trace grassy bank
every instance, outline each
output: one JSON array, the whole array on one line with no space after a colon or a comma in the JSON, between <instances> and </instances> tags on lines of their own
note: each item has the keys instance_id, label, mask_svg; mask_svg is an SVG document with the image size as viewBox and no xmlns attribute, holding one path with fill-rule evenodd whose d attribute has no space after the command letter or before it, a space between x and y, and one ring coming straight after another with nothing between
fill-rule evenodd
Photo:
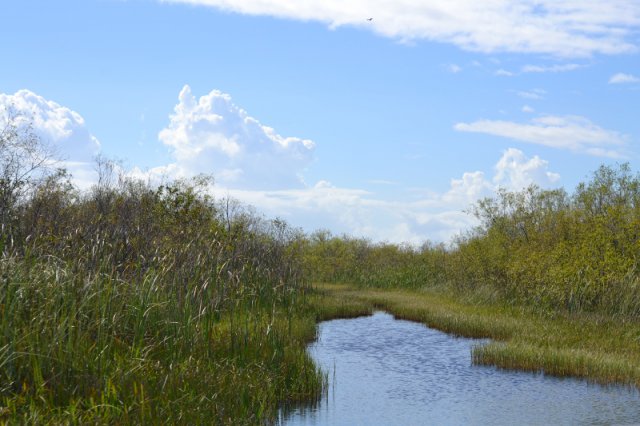
<instances>
[{"instance_id":1,"label":"grassy bank","mask_svg":"<svg viewBox=\"0 0 640 426\"><path fill-rule=\"evenodd\" d=\"M275 418L279 404L312 400L321 392L325 379L304 351L305 343L315 335L314 319L279 304L268 308L240 302L220 313L208 312L201 306L181 303L174 294L150 275L132 287L130 283L99 279L77 286L72 277L57 282L46 270L38 273L14 266L5 276L0 316L3 344L0 348L1 382L0 423L55 424L101 424L105 423L142 424L260 424Z\"/></svg>"},{"instance_id":2,"label":"grassy bank","mask_svg":"<svg viewBox=\"0 0 640 426\"><path fill-rule=\"evenodd\" d=\"M41 169L31 175L30 158L40 165L36 138L15 139L17 156L0 156L0 322L0 424L268 424L276 419L280 407L317 400L325 388L326 378L306 353L306 344L315 337L317 320L348 314L342 306L322 303L318 295L310 294L301 259L305 235L280 220L269 220L231 200L213 200L208 194L211 182L206 176L188 181L171 181L157 186L118 175L113 164L101 160L97 165L99 180L89 191L78 191L64 171Z\"/></svg>"},{"instance_id":3,"label":"grassy bank","mask_svg":"<svg viewBox=\"0 0 640 426\"><path fill-rule=\"evenodd\" d=\"M640 386L640 265L638 256L640 245L640 175L632 173L628 163L615 167L603 166L594 172L589 181L579 184L571 195L563 190L544 190L534 186L515 192L500 190L494 197L481 200L469 208L478 220L478 226L459 236L448 245L425 243L421 247L374 242L347 236L334 236L327 232L316 232L308 238L304 260L308 276L317 282L349 283L353 288L323 288L335 297L381 307L400 317L423 322L444 331L465 336L494 338L495 342L473 350L475 363L564 376L583 377L603 383L617 383Z\"/></svg>"},{"instance_id":4,"label":"grassy bank","mask_svg":"<svg viewBox=\"0 0 640 426\"><path fill-rule=\"evenodd\" d=\"M305 352L305 344L315 336L315 317L305 301L307 290L299 256L300 234L281 221L264 219L230 200L215 201L206 195L207 181L173 182L155 187L141 182L116 177L103 170L101 181L90 191L81 193L71 186L63 173L50 176L16 198L1 197L0 250L0 424L264 424L276 418L278 407L295 402L313 400L321 394L325 378Z\"/></svg>"},{"instance_id":5,"label":"grassy bank","mask_svg":"<svg viewBox=\"0 0 640 426\"><path fill-rule=\"evenodd\" d=\"M307 236L280 220L268 220L230 200L213 200L208 194L211 182L205 178L152 185L118 175L113 164L98 162L99 182L86 192L75 189L65 171L39 170L35 175L30 165L48 165L33 155L32 138L25 138L19 155L0 156L0 267L0 423L53 424L264 424L275 420L280 407L316 400L322 393L327 379L306 353L305 345L315 337L317 321L360 316L377 308L461 336L494 338L495 342L473 350L475 363L640 386L640 281L636 256L640 241L640 180L623 167L619 172L604 168L572 197L560 192L530 190L517 194L501 193L501 199L482 201L477 207L484 224L451 248L426 244L419 249L317 233ZM324 285L310 290L311 279L354 283L358 288Z\"/></svg>"},{"instance_id":6,"label":"grassy bank","mask_svg":"<svg viewBox=\"0 0 640 426\"><path fill-rule=\"evenodd\" d=\"M474 363L524 371L539 372L561 377L579 377L603 384L620 384L640 387L640 324L632 321L619 321L592 314L543 314L535 310L522 307L510 307L499 304L480 304L440 291L428 290L366 289L334 284L317 285L317 291L325 295L327 305L339 307L346 315L375 308L385 310L400 318L423 323L431 327L459 336L494 339L491 344L476 347L472 354Z\"/></svg>"}]
</instances>

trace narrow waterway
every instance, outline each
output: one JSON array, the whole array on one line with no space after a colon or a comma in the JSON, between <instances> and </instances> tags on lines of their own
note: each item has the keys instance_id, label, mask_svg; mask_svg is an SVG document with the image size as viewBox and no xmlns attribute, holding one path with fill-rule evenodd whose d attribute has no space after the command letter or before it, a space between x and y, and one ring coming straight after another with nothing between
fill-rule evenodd
<instances>
[{"instance_id":1,"label":"narrow waterway","mask_svg":"<svg viewBox=\"0 0 640 426\"><path fill-rule=\"evenodd\" d=\"M308 348L313 357L329 374L329 388L327 396L314 407L299 408L282 415L281 423L288 426L307 425L584 425L640 424L640 395L637 391L615 386L605 387L574 379L560 379L537 374L506 371L491 367L473 366L471 362L471 348L483 340L457 338L413 322L397 320L387 313L377 312L373 316L324 322L319 325L319 339Z\"/></svg>"}]
</instances>

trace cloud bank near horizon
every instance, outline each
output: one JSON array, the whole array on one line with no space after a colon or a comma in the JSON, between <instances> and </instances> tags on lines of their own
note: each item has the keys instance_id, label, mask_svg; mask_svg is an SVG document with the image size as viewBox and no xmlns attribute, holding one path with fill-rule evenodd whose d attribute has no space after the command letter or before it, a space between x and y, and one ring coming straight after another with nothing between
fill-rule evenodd
<instances>
[{"instance_id":1,"label":"cloud bank near horizon","mask_svg":"<svg viewBox=\"0 0 640 426\"><path fill-rule=\"evenodd\" d=\"M309 231L319 228L330 228L336 233L344 232L354 236L368 238L372 240L419 245L428 240L438 242L450 242L454 236L478 224L475 218L464 212L474 203L483 198L495 195L500 187L514 192L535 184L546 189L553 187L560 182L560 175L549 170L549 163L537 156L529 158L520 150L510 148L505 151L490 172L478 171L466 172L459 178L451 179L449 189L442 193L435 193L426 188L419 197L415 199L415 189L401 190L395 199L384 199L371 192L359 189L337 187L327 181L321 181L312 187L271 191L250 191L216 187L213 192L219 196L229 195L243 202L256 206L267 215L281 217Z\"/></svg>"},{"instance_id":2,"label":"cloud bank near horizon","mask_svg":"<svg viewBox=\"0 0 640 426\"><path fill-rule=\"evenodd\" d=\"M511 147L504 152L491 171L471 171L451 180L448 189L440 194L427 189L399 188L395 196L387 198L363 189L337 187L325 179L308 186L302 180L304 169L313 158L314 144L308 140L281 136L273 129L263 125L232 101L230 96L215 90L197 99L186 85L181 92L168 124L159 134L159 140L170 150L176 162L145 171L135 168L129 171L117 170L128 176L152 182L162 179L189 178L201 173L215 174L218 169L224 171L210 191L218 198L230 196L255 207L269 217L280 217L308 231L323 228L373 240L420 245L425 241L449 242L454 235L475 225L476 220L463 211L480 198L494 195L498 188L518 190L533 184L549 188L559 182L560 176L550 171L548 162L536 156L530 157ZM31 118L35 132L70 155L62 164L72 173L74 183L81 188L88 188L97 180L93 158L100 146L97 138L90 133L82 116L68 108L23 89L14 95L0 94L0 106L12 108ZM237 174L228 171L239 170Z\"/></svg>"}]
</instances>

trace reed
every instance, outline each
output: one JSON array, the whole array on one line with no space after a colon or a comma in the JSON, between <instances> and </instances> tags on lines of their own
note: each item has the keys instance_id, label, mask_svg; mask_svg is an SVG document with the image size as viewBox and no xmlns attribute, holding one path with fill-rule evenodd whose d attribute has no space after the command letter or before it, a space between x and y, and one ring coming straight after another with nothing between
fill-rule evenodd
<instances>
[{"instance_id":1,"label":"reed","mask_svg":"<svg viewBox=\"0 0 640 426\"><path fill-rule=\"evenodd\" d=\"M319 399L325 392L326 375L315 366L304 348L315 337L317 321L366 315L377 308L460 336L493 338L496 342L473 349L474 363L640 386L640 280L635 255L640 237L640 180L624 165L617 170L601 167L590 183L580 185L571 198L562 191L527 190L481 201L474 209L484 224L451 245L397 246L319 232L306 236L280 220L267 220L231 200L212 200L205 191L211 183L206 177L155 186L115 175L113 163L100 161L98 184L86 193L74 189L66 172L43 172L20 180L0 179L0 423L66 424L159 423L194 424L263 424L276 421L279 408ZM308 284L310 280L353 283L356 287ZM15 168L14 156L2 156L0 169ZM30 154L33 138L22 140Z\"/></svg>"},{"instance_id":2,"label":"reed","mask_svg":"<svg viewBox=\"0 0 640 426\"><path fill-rule=\"evenodd\" d=\"M263 424L275 420L280 406L319 398L327 379L305 352L306 343L315 337L315 317L305 301L307 291L297 247L301 235L281 221L267 221L236 203L209 199L200 182L176 182L155 188L130 180L104 182L89 193L80 194L62 181L52 180L13 207L10 223L4 223L0 259L0 423L46 424L161 424Z\"/></svg>"}]
</instances>

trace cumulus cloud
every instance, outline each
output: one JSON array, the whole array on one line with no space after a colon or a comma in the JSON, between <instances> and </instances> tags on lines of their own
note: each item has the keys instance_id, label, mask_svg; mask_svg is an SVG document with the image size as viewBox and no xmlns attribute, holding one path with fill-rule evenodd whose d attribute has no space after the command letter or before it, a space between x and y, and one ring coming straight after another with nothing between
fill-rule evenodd
<instances>
[{"instance_id":1,"label":"cumulus cloud","mask_svg":"<svg viewBox=\"0 0 640 426\"><path fill-rule=\"evenodd\" d=\"M159 0L165 2L190 4L214 7L221 10L250 15L260 15L291 19L322 22L333 28L346 25L368 28L381 35L403 40L418 40L422 39L454 44L464 49L485 52L512 52L548 54L566 57L589 56L595 54L616 54L635 51L634 37L640 22L640 4L635 0L587 1L527 0L479 2L475 0L436 0L428 2L413 0L391 2L384 0L355 0L348 2L337 0L309 1L269 0ZM366 21L369 16L374 17L372 21Z\"/></svg>"},{"instance_id":2,"label":"cumulus cloud","mask_svg":"<svg viewBox=\"0 0 640 426\"><path fill-rule=\"evenodd\" d=\"M65 159L72 161L91 161L100 149L100 144L97 138L90 133L82 116L76 112L55 102L38 95L28 90L20 90L13 95L0 93L0 120L5 123L11 113L15 114L22 122L31 124L35 133L46 143L53 145Z\"/></svg>"},{"instance_id":3,"label":"cumulus cloud","mask_svg":"<svg viewBox=\"0 0 640 426\"><path fill-rule=\"evenodd\" d=\"M548 163L537 156L530 158L516 149L506 150L492 171L469 171L451 180L448 189L440 193L426 191L418 198L398 188L393 198L384 198L373 192L355 188L341 188L323 180L311 186L302 185L299 176L313 155L313 143L298 138L282 137L274 130L261 124L232 102L228 95L215 91L199 98L194 97L187 85L181 92L178 102L166 128L160 132L159 138L173 152L174 162L145 172L135 169L128 172L129 176L148 180L190 176L200 172L218 172L218 180L211 190L217 198L230 196L255 206L268 217L281 217L309 231L321 227L381 241L419 245L426 240L447 242L456 234L476 224L475 219L464 212L477 199L494 194L498 187L516 190L533 183L545 186L555 184L560 176L549 171ZM99 147L98 141L87 129L84 121L78 113L27 91L22 91L14 95L0 95L1 104L29 114L37 131L69 154L65 164L73 174L75 183L85 188L96 180L92 158ZM385 185L396 184L390 181L374 181Z\"/></svg>"},{"instance_id":4,"label":"cumulus cloud","mask_svg":"<svg viewBox=\"0 0 640 426\"><path fill-rule=\"evenodd\" d=\"M630 74L620 73L618 73L614 75L609 79L609 84L617 84L634 83L638 83L640 82L640 78Z\"/></svg>"},{"instance_id":5,"label":"cumulus cloud","mask_svg":"<svg viewBox=\"0 0 640 426\"><path fill-rule=\"evenodd\" d=\"M580 116L544 116L532 119L530 123L520 123L497 120L481 120L471 123L458 123L453 127L459 131L481 133L508 138L514 140L574 151L602 157L619 158L624 157L627 137L615 131L605 129Z\"/></svg>"},{"instance_id":6,"label":"cumulus cloud","mask_svg":"<svg viewBox=\"0 0 640 426\"><path fill-rule=\"evenodd\" d=\"M549 187L559 181L560 175L556 173L549 171L549 165L547 161L542 159L537 155L528 160L523 152L514 148L509 148L505 152L494 168L496 172L493 178L494 185L505 188L509 190L519 190L527 187L533 184L543 187Z\"/></svg>"},{"instance_id":7,"label":"cumulus cloud","mask_svg":"<svg viewBox=\"0 0 640 426\"><path fill-rule=\"evenodd\" d=\"M462 206L470 203L489 194L492 188L491 184L486 180L484 172L478 171L473 172L465 172L461 179L451 179L451 189L443 195L440 200L447 204L453 204Z\"/></svg>"},{"instance_id":8,"label":"cumulus cloud","mask_svg":"<svg viewBox=\"0 0 640 426\"><path fill-rule=\"evenodd\" d=\"M0 93L0 123L6 123L11 114L19 119L22 125L31 125L34 132L44 143L52 147L55 155L59 161L58 166L64 167L72 173L76 185L83 188L88 187L94 179L93 161L95 156L100 150L100 143L96 137L90 133L82 116L69 108L47 99L28 90L20 90L13 95Z\"/></svg>"},{"instance_id":9,"label":"cumulus cloud","mask_svg":"<svg viewBox=\"0 0 640 426\"><path fill-rule=\"evenodd\" d=\"M314 148L312 141L295 137L283 137L272 128L264 125L233 103L229 95L216 90L197 99L192 93L189 86L184 86L179 95L179 100L170 119L168 126L160 131L159 136L160 141L169 147L175 160L173 164L152 170L152 174L164 174L183 177L190 176L200 173L212 173L218 182L229 187L271 189L302 186L302 172L312 159Z\"/></svg>"},{"instance_id":10,"label":"cumulus cloud","mask_svg":"<svg viewBox=\"0 0 640 426\"><path fill-rule=\"evenodd\" d=\"M524 105L522 108L522 112L528 113L532 113L535 112L535 109L528 105Z\"/></svg>"}]
</instances>

